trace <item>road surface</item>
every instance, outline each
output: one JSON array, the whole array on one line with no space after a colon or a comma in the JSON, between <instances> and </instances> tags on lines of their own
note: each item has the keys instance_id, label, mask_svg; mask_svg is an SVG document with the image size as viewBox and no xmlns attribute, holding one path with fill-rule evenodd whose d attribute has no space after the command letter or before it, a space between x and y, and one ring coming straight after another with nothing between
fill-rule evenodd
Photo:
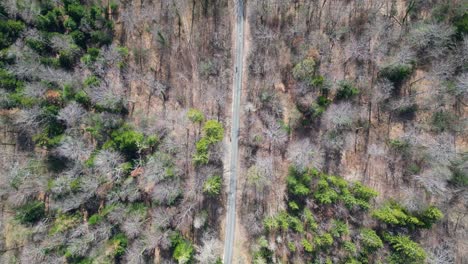
<instances>
[{"instance_id":1,"label":"road surface","mask_svg":"<svg viewBox=\"0 0 468 264\"><path fill-rule=\"evenodd\" d=\"M236 49L235 54L235 71L234 75L233 88L231 128L231 136L229 178L229 188L227 201L226 230L224 250L223 264L232 264L235 231L236 217L236 202L237 180L238 150L239 121L240 103L240 99L242 87L243 57L243 25L243 0L236 0L236 41L235 45Z\"/></svg>"}]
</instances>

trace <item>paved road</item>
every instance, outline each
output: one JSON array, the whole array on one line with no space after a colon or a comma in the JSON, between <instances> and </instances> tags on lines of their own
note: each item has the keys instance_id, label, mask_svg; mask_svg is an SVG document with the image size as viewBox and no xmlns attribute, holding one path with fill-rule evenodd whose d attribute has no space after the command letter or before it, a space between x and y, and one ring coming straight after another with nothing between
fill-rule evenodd
<instances>
[{"instance_id":1,"label":"paved road","mask_svg":"<svg viewBox=\"0 0 468 264\"><path fill-rule=\"evenodd\" d=\"M226 229L223 263L228 264L232 263L236 217L236 201L237 179L238 151L239 120L240 100L242 85L243 59L243 19L243 0L236 0L236 35L236 48L235 57L233 90L232 109L231 140L231 145L230 174L226 221Z\"/></svg>"}]
</instances>

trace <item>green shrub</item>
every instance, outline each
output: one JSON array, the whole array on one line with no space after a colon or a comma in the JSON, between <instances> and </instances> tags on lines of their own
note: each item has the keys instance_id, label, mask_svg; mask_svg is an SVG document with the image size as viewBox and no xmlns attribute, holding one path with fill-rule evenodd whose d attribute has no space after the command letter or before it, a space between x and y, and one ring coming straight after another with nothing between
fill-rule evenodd
<instances>
[{"instance_id":1,"label":"green shrub","mask_svg":"<svg viewBox=\"0 0 468 264\"><path fill-rule=\"evenodd\" d=\"M63 24L65 28L69 31L73 31L77 29L78 27L77 23L71 18L67 18L64 22Z\"/></svg>"},{"instance_id":2,"label":"green shrub","mask_svg":"<svg viewBox=\"0 0 468 264\"><path fill-rule=\"evenodd\" d=\"M468 186L468 175L465 169L458 166L452 166L451 170L452 172L452 178L448 181L452 184L458 187L464 187Z\"/></svg>"},{"instance_id":3,"label":"green shrub","mask_svg":"<svg viewBox=\"0 0 468 264\"><path fill-rule=\"evenodd\" d=\"M19 36L21 32L25 29L25 25L21 21L11 20L0 20L0 50L8 47L14 43Z\"/></svg>"},{"instance_id":4,"label":"green shrub","mask_svg":"<svg viewBox=\"0 0 468 264\"><path fill-rule=\"evenodd\" d=\"M388 141L388 143L389 147L395 151L404 154L402 155L408 154L409 151L411 146L410 145L407 141L396 139L392 139Z\"/></svg>"},{"instance_id":5,"label":"green shrub","mask_svg":"<svg viewBox=\"0 0 468 264\"><path fill-rule=\"evenodd\" d=\"M75 64L77 60L77 55L78 51L77 47L76 47L69 50L63 50L59 52L59 62L61 67L68 70L72 69Z\"/></svg>"},{"instance_id":6,"label":"green shrub","mask_svg":"<svg viewBox=\"0 0 468 264\"><path fill-rule=\"evenodd\" d=\"M18 208L16 211L15 219L19 221L22 224L29 224L34 223L45 217L45 204L41 201L32 201Z\"/></svg>"},{"instance_id":7,"label":"green shrub","mask_svg":"<svg viewBox=\"0 0 468 264\"><path fill-rule=\"evenodd\" d=\"M63 12L62 9L58 8L54 8L53 10L49 11L44 15L39 15L37 18L37 28L43 31L52 32L62 32L63 34L64 29L62 21Z\"/></svg>"},{"instance_id":8,"label":"green shrub","mask_svg":"<svg viewBox=\"0 0 468 264\"><path fill-rule=\"evenodd\" d=\"M351 191L355 198L360 199L364 201L369 202L371 199L376 197L377 195L378 197L378 192L369 187L365 186L359 182L355 182L352 187L351 190Z\"/></svg>"},{"instance_id":9,"label":"green shrub","mask_svg":"<svg viewBox=\"0 0 468 264\"><path fill-rule=\"evenodd\" d=\"M88 66L97 61L97 59L100 53L100 49L96 48L88 48L88 50L86 54L82 56L81 60L85 65L89 65Z\"/></svg>"},{"instance_id":10,"label":"green shrub","mask_svg":"<svg viewBox=\"0 0 468 264\"><path fill-rule=\"evenodd\" d=\"M26 40L25 41L28 46L29 47L36 52L41 55L43 55L47 54L48 51L49 53L49 47L47 43L44 40L40 39L26 38Z\"/></svg>"},{"instance_id":11,"label":"green shrub","mask_svg":"<svg viewBox=\"0 0 468 264\"><path fill-rule=\"evenodd\" d=\"M224 129L222 125L222 124L215 120L208 120L204 125L203 129L204 135L210 143L214 143L218 142L222 140L224 135Z\"/></svg>"},{"instance_id":12,"label":"green shrub","mask_svg":"<svg viewBox=\"0 0 468 264\"><path fill-rule=\"evenodd\" d=\"M314 240L314 244L315 244L320 247L325 248L330 247L333 243L334 241L332 235L328 233L325 233L319 236L315 236Z\"/></svg>"},{"instance_id":13,"label":"green shrub","mask_svg":"<svg viewBox=\"0 0 468 264\"><path fill-rule=\"evenodd\" d=\"M456 120L456 116L453 114L447 111L438 111L434 113L433 113L431 122L434 130L437 132L440 132L453 131L454 129L455 124Z\"/></svg>"},{"instance_id":14,"label":"green shrub","mask_svg":"<svg viewBox=\"0 0 468 264\"><path fill-rule=\"evenodd\" d=\"M202 123L204 120L204 116L202 112L196 109L193 109L193 108L188 111L187 115L190 121L194 123Z\"/></svg>"},{"instance_id":15,"label":"green shrub","mask_svg":"<svg viewBox=\"0 0 468 264\"><path fill-rule=\"evenodd\" d=\"M128 244L128 238L122 233L118 233L109 240L109 242L108 242L111 248L112 255L116 257L122 256L124 254Z\"/></svg>"},{"instance_id":16,"label":"green shrub","mask_svg":"<svg viewBox=\"0 0 468 264\"><path fill-rule=\"evenodd\" d=\"M461 15L457 15L459 16L454 17L452 21L454 26L456 27L456 32L457 30L458 35L462 35L468 33L468 12L465 12Z\"/></svg>"},{"instance_id":17,"label":"green shrub","mask_svg":"<svg viewBox=\"0 0 468 264\"><path fill-rule=\"evenodd\" d=\"M313 77L310 82L310 86L311 85L315 87L323 87L325 83L325 79L322 75L318 75L314 77Z\"/></svg>"},{"instance_id":18,"label":"green shrub","mask_svg":"<svg viewBox=\"0 0 468 264\"><path fill-rule=\"evenodd\" d=\"M355 255L357 253L357 249L355 244L353 242L349 241L344 241L343 243L343 247L345 251L352 255Z\"/></svg>"},{"instance_id":19,"label":"green shrub","mask_svg":"<svg viewBox=\"0 0 468 264\"><path fill-rule=\"evenodd\" d=\"M375 231L371 229L364 228L360 230L360 235L359 237L362 244L366 249L371 250L375 250L383 247L383 243L381 239L376 233Z\"/></svg>"},{"instance_id":20,"label":"green shrub","mask_svg":"<svg viewBox=\"0 0 468 264\"><path fill-rule=\"evenodd\" d=\"M213 176L209 178L208 178L203 185L203 192L209 196L216 196L220 194L221 193L222 185L222 178L219 176Z\"/></svg>"},{"instance_id":21,"label":"green shrub","mask_svg":"<svg viewBox=\"0 0 468 264\"><path fill-rule=\"evenodd\" d=\"M303 247L305 252L310 253L312 253L314 250L314 245L312 243L305 239L303 239L302 238L301 243Z\"/></svg>"},{"instance_id":22,"label":"green shrub","mask_svg":"<svg viewBox=\"0 0 468 264\"><path fill-rule=\"evenodd\" d=\"M15 76L6 70L1 68L0 69L0 88L2 88L8 91L13 91L20 87L22 83L18 80L17 80Z\"/></svg>"},{"instance_id":23,"label":"green shrub","mask_svg":"<svg viewBox=\"0 0 468 264\"><path fill-rule=\"evenodd\" d=\"M75 21L80 22L82 18L86 15L86 11L85 7L78 3L72 3L74 4L67 5L66 10L67 14Z\"/></svg>"},{"instance_id":24,"label":"green shrub","mask_svg":"<svg viewBox=\"0 0 468 264\"><path fill-rule=\"evenodd\" d=\"M392 247L395 252L391 257L391 261L395 263L408 264L424 263L426 258L426 253L422 247L417 243L413 241L407 236L400 235L394 236L388 235L384 237L392 246Z\"/></svg>"},{"instance_id":25,"label":"green shrub","mask_svg":"<svg viewBox=\"0 0 468 264\"><path fill-rule=\"evenodd\" d=\"M88 224L92 226L93 225L95 225L99 223L103 220L103 217L99 214L93 214L88 220Z\"/></svg>"},{"instance_id":26,"label":"green shrub","mask_svg":"<svg viewBox=\"0 0 468 264\"><path fill-rule=\"evenodd\" d=\"M348 99L353 97L359 94L359 89L349 82L347 81L341 81L339 84L339 88L336 95L336 99L340 100L344 99Z\"/></svg>"},{"instance_id":27,"label":"green shrub","mask_svg":"<svg viewBox=\"0 0 468 264\"><path fill-rule=\"evenodd\" d=\"M292 216L288 216L288 218L289 226L296 232L301 234L304 233L304 226L300 219L296 217Z\"/></svg>"},{"instance_id":28,"label":"green shrub","mask_svg":"<svg viewBox=\"0 0 468 264\"><path fill-rule=\"evenodd\" d=\"M413 216L406 211L403 207L398 204L394 202L391 202L378 209L373 211L372 216L375 218L385 223L393 225L404 226L409 226L411 227L415 225L420 225L422 224L419 219Z\"/></svg>"},{"instance_id":29,"label":"green shrub","mask_svg":"<svg viewBox=\"0 0 468 264\"><path fill-rule=\"evenodd\" d=\"M440 220L444 217L443 213L436 207L434 206L430 206L424 211L418 217L424 225L422 226L425 228L431 228L433 224Z\"/></svg>"},{"instance_id":30,"label":"green shrub","mask_svg":"<svg viewBox=\"0 0 468 264\"><path fill-rule=\"evenodd\" d=\"M407 64L393 64L388 66L381 69L380 74L381 77L386 78L390 81L396 86L398 86L407 78L412 74L413 68L411 65Z\"/></svg>"},{"instance_id":31,"label":"green shrub","mask_svg":"<svg viewBox=\"0 0 468 264\"><path fill-rule=\"evenodd\" d=\"M67 214L59 213L54 222L52 226L49 230L49 235L53 235L57 233L61 233L70 229L78 225L80 222L82 216L78 213L74 214Z\"/></svg>"},{"instance_id":32,"label":"green shrub","mask_svg":"<svg viewBox=\"0 0 468 264\"><path fill-rule=\"evenodd\" d=\"M288 204L288 206L292 211L296 211L300 209L299 205L294 201L290 201Z\"/></svg>"},{"instance_id":33,"label":"green shrub","mask_svg":"<svg viewBox=\"0 0 468 264\"><path fill-rule=\"evenodd\" d=\"M171 237L171 244L173 252L172 255L174 259L180 263L189 263L192 261L195 250L192 244L187 240L180 234L178 233L174 233Z\"/></svg>"},{"instance_id":34,"label":"green shrub","mask_svg":"<svg viewBox=\"0 0 468 264\"><path fill-rule=\"evenodd\" d=\"M74 100L79 103L83 105L84 106L89 106L91 104L91 100L89 96L88 96L84 90L79 90L74 96Z\"/></svg>"},{"instance_id":35,"label":"green shrub","mask_svg":"<svg viewBox=\"0 0 468 264\"><path fill-rule=\"evenodd\" d=\"M308 58L295 65L293 69L293 77L298 80L303 81L309 82L309 83L313 80L314 76L316 63L313 59Z\"/></svg>"},{"instance_id":36,"label":"green shrub","mask_svg":"<svg viewBox=\"0 0 468 264\"><path fill-rule=\"evenodd\" d=\"M349 230L348 226L345 222L338 220L333 220L332 223L332 227L330 231L330 232L333 236L334 237L341 237L349 234Z\"/></svg>"},{"instance_id":37,"label":"green shrub","mask_svg":"<svg viewBox=\"0 0 468 264\"><path fill-rule=\"evenodd\" d=\"M213 120L209 120L204 124L203 131L204 136L196 143L196 152L193 157L193 160L196 165L208 164L209 160L209 147L214 144L222 140L224 133L224 129L222 126L222 124L217 121Z\"/></svg>"},{"instance_id":38,"label":"green shrub","mask_svg":"<svg viewBox=\"0 0 468 264\"><path fill-rule=\"evenodd\" d=\"M310 189L309 186L311 182L311 178L305 173L300 172L295 169L294 167L290 167L289 172L287 178L287 184L288 192L294 196L306 196L310 193Z\"/></svg>"},{"instance_id":39,"label":"green shrub","mask_svg":"<svg viewBox=\"0 0 468 264\"><path fill-rule=\"evenodd\" d=\"M304 224L308 226L311 230L315 231L318 227L318 225L312 213L309 208L304 208L303 214Z\"/></svg>"},{"instance_id":40,"label":"green shrub","mask_svg":"<svg viewBox=\"0 0 468 264\"><path fill-rule=\"evenodd\" d=\"M103 147L106 148L113 148L121 151L125 154L130 157L134 157L140 149L144 147L144 139L145 139L143 134L134 130L128 125L125 125L120 128L112 132L111 136L111 140L105 143Z\"/></svg>"},{"instance_id":41,"label":"green shrub","mask_svg":"<svg viewBox=\"0 0 468 264\"><path fill-rule=\"evenodd\" d=\"M264 226L267 231L274 231L279 228L279 224L275 217L273 217L269 216L271 217L266 217L263 222Z\"/></svg>"},{"instance_id":42,"label":"green shrub","mask_svg":"<svg viewBox=\"0 0 468 264\"><path fill-rule=\"evenodd\" d=\"M295 252L296 250L296 244L293 242L289 241L287 245L290 252Z\"/></svg>"},{"instance_id":43,"label":"green shrub","mask_svg":"<svg viewBox=\"0 0 468 264\"><path fill-rule=\"evenodd\" d=\"M92 43L96 44L100 46L106 45L110 45L112 42L112 35L103 31L98 30L96 31L91 32L91 39Z\"/></svg>"},{"instance_id":44,"label":"green shrub","mask_svg":"<svg viewBox=\"0 0 468 264\"><path fill-rule=\"evenodd\" d=\"M76 44L81 47L84 48L86 47L86 37L84 33L78 30L75 30L69 34L72 38L75 43Z\"/></svg>"}]
</instances>

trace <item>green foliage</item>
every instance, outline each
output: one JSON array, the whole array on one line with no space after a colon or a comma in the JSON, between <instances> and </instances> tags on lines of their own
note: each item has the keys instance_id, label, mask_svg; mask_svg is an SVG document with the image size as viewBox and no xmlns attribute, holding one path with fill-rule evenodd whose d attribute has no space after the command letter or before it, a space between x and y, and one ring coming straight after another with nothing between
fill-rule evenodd
<instances>
[{"instance_id":1,"label":"green foliage","mask_svg":"<svg viewBox=\"0 0 468 264\"><path fill-rule=\"evenodd\" d=\"M319 247L323 248L327 248L331 246L332 245L334 241L332 235L328 233L325 233L319 236L315 236L314 239L314 244L315 244Z\"/></svg>"},{"instance_id":2,"label":"green foliage","mask_svg":"<svg viewBox=\"0 0 468 264\"><path fill-rule=\"evenodd\" d=\"M314 76L310 82L311 85L315 87L323 87L325 83L325 78L321 75L316 75L318 76Z\"/></svg>"},{"instance_id":3,"label":"green foliage","mask_svg":"<svg viewBox=\"0 0 468 264\"><path fill-rule=\"evenodd\" d=\"M91 65L92 63L96 62L98 58L100 53L100 49L96 48L88 48L87 52L81 59L81 61L87 65Z\"/></svg>"},{"instance_id":4,"label":"green foliage","mask_svg":"<svg viewBox=\"0 0 468 264\"><path fill-rule=\"evenodd\" d=\"M318 228L318 225L315 219L315 218L309 208L304 208L303 214L304 224L308 226L308 228L309 228L314 231Z\"/></svg>"},{"instance_id":5,"label":"green foliage","mask_svg":"<svg viewBox=\"0 0 468 264\"><path fill-rule=\"evenodd\" d=\"M372 199L376 197L378 194L378 192L369 187L365 186L359 182L355 182L352 187L351 190L351 191L355 198L360 199L366 202L368 202Z\"/></svg>"},{"instance_id":6,"label":"green foliage","mask_svg":"<svg viewBox=\"0 0 468 264\"><path fill-rule=\"evenodd\" d=\"M433 113L431 122L434 130L437 132L442 132L453 131L454 129L455 123L457 119L455 115L450 112L446 111L438 111L434 113Z\"/></svg>"},{"instance_id":7,"label":"green foliage","mask_svg":"<svg viewBox=\"0 0 468 264\"><path fill-rule=\"evenodd\" d=\"M45 147L50 148L57 146L61 141L63 137L63 133L65 129L65 125L56 118L61 107L54 105L45 105L41 110L41 117L43 121L44 125L42 132L34 136L33 139L37 145Z\"/></svg>"},{"instance_id":8,"label":"green foliage","mask_svg":"<svg viewBox=\"0 0 468 264\"><path fill-rule=\"evenodd\" d=\"M99 223L103 220L103 217L99 214L93 214L88 220L88 224L92 226L93 225L95 225Z\"/></svg>"},{"instance_id":9,"label":"green foliage","mask_svg":"<svg viewBox=\"0 0 468 264\"><path fill-rule=\"evenodd\" d=\"M391 257L392 263L405 264L409 264L424 263L426 258L426 253L422 247L417 243L411 240L408 236L400 235L395 236L387 235L386 234L385 238L392 246L392 247L395 252Z\"/></svg>"},{"instance_id":10,"label":"green foliage","mask_svg":"<svg viewBox=\"0 0 468 264\"><path fill-rule=\"evenodd\" d=\"M17 207L15 218L17 220L22 224L31 224L36 222L45 217L45 204L41 201L31 201L22 206L18 208Z\"/></svg>"},{"instance_id":11,"label":"green foliage","mask_svg":"<svg viewBox=\"0 0 468 264\"><path fill-rule=\"evenodd\" d=\"M290 201L288 204L288 206L292 211L296 211L300 209L299 205L294 201Z\"/></svg>"},{"instance_id":12,"label":"green foliage","mask_svg":"<svg viewBox=\"0 0 468 264\"><path fill-rule=\"evenodd\" d=\"M59 213L54 222L52 226L49 230L49 235L52 235L66 231L76 226L80 223L81 219L82 216L78 213L72 214Z\"/></svg>"},{"instance_id":13,"label":"green foliage","mask_svg":"<svg viewBox=\"0 0 468 264\"><path fill-rule=\"evenodd\" d=\"M292 72L295 79L302 81L305 81L309 83L313 81L315 70L316 64L314 60L310 58L308 58L295 65Z\"/></svg>"},{"instance_id":14,"label":"green foliage","mask_svg":"<svg viewBox=\"0 0 468 264\"><path fill-rule=\"evenodd\" d=\"M97 76L93 75L91 75L87 77L86 78L83 83L86 87L98 86L99 85L101 81L100 80Z\"/></svg>"},{"instance_id":15,"label":"green foliage","mask_svg":"<svg viewBox=\"0 0 468 264\"><path fill-rule=\"evenodd\" d=\"M344 241L343 243L343 247L345 251L352 255L355 255L357 253L357 249L355 244L353 242L349 241Z\"/></svg>"},{"instance_id":16,"label":"green foliage","mask_svg":"<svg viewBox=\"0 0 468 264\"><path fill-rule=\"evenodd\" d=\"M79 103L85 106L89 106L91 102L90 99L90 98L86 93L85 91L81 90L82 91L78 91L74 96L74 100Z\"/></svg>"},{"instance_id":17,"label":"green foliage","mask_svg":"<svg viewBox=\"0 0 468 264\"><path fill-rule=\"evenodd\" d=\"M336 99L340 100L345 99L349 99L359 94L360 92L358 88L356 87L351 83L347 81L341 81L339 84L339 88L336 95Z\"/></svg>"},{"instance_id":18,"label":"green foliage","mask_svg":"<svg viewBox=\"0 0 468 264\"><path fill-rule=\"evenodd\" d=\"M312 253L314 250L314 245L312 243L305 239L303 239L302 238L301 243L303 247L305 252L310 253Z\"/></svg>"},{"instance_id":19,"label":"green foliage","mask_svg":"<svg viewBox=\"0 0 468 264\"><path fill-rule=\"evenodd\" d=\"M383 243L381 239L376 233L373 229L364 228L360 230L360 234L359 238L362 244L366 249L371 250L375 250L383 247Z\"/></svg>"},{"instance_id":20,"label":"green foliage","mask_svg":"<svg viewBox=\"0 0 468 264\"><path fill-rule=\"evenodd\" d=\"M457 166L452 166L451 170L452 172L452 177L449 182L454 185L458 187L464 187L468 186L468 175L466 170Z\"/></svg>"},{"instance_id":21,"label":"green foliage","mask_svg":"<svg viewBox=\"0 0 468 264\"><path fill-rule=\"evenodd\" d=\"M109 242L108 242L111 248L112 255L116 257L122 256L124 254L128 244L128 238L122 233L118 233L109 240Z\"/></svg>"},{"instance_id":22,"label":"green foliage","mask_svg":"<svg viewBox=\"0 0 468 264\"><path fill-rule=\"evenodd\" d=\"M299 171L292 167L290 167L287 179L287 183L288 193L294 197L295 196L306 196L310 193L310 189L309 186L311 182L311 177L305 173Z\"/></svg>"},{"instance_id":23,"label":"green foliage","mask_svg":"<svg viewBox=\"0 0 468 264\"><path fill-rule=\"evenodd\" d=\"M8 47L14 43L19 36L21 32L25 29L25 25L20 21L12 20L4 20L0 19L0 50L1 50Z\"/></svg>"},{"instance_id":24,"label":"green foliage","mask_svg":"<svg viewBox=\"0 0 468 264\"><path fill-rule=\"evenodd\" d=\"M419 215L419 217L420 221L424 224L423 228L431 228L433 224L440 220L444 217L443 213L436 207L434 206L430 206Z\"/></svg>"},{"instance_id":25,"label":"green foliage","mask_svg":"<svg viewBox=\"0 0 468 264\"><path fill-rule=\"evenodd\" d=\"M43 31L52 32L59 32L63 33L64 29L62 22L63 10L57 7L44 14L45 15L39 15L37 18L37 28Z\"/></svg>"},{"instance_id":26,"label":"green foliage","mask_svg":"<svg viewBox=\"0 0 468 264\"><path fill-rule=\"evenodd\" d=\"M13 91L21 87L22 83L23 82L18 81L15 76L6 70L1 68L0 69L0 88L2 88L9 91Z\"/></svg>"},{"instance_id":27,"label":"green foliage","mask_svg":"<svg viewBox=\"0 0 468 264\"><path fill-rule=\"evenodd\" d=\"M390 81L396 86L398 86L407 78L412 74L413 70L413 69L412 65L406 64L393 64L388 66L381 69L380 74L381 77L386 78Z\"/></svg>"},{"instance_id":28,"label":"green foliage","mask_svg":"<svg viewBox=\"0 0 468 264\"><path fill-rule=\"evenodd\" d=\"M204 136L210 143L216 143L222 140L223 139L224 131L222 124L215 120L209 120L204 124L203 131L205 135Z\"/></svg>"},{"instance_id":29,"label":"green foliage","mask_svg":"<svg viewBox=\"0 0 468 264\"><path fill-rule=\"evenodd\" d=\"M392 139L388 141L388 143L389 147L395 151L404 155L408 154L409 151L411 146L410 145L407 141L396 139Z\"/></svg>"},{"instance_id":30,"label":"green foliage","mask_svg":"<svg viewBox=\"0 0 468 264\"><path fill-rule=\"evenodd\" d=\"M368 228L360 222L371 216L387 224L378 226L379 231L391 230L393 232L413 232L419 228L428 228L443 217L442 213L435 207L430 207L423 212L412 214L395 202L390 201L381 208L374 210L370 213L365 210L356 211L356 207L363 209L372 209L370 201L378 195L376 191L358 182L350 183L343 178L338 176L325 174L313 169L298 170L291 166L287 179L288 197L286 201L289 210L280 212L276 215L265 218L263 223L266 231L272 237L280 236L290 242L286 244L291 254L296 251L296 244L291 242L291 237L301 242L304 252L313 254L305 254L302 259L308 263L322 263L327 255L337 253L336 263L368 263L371 259L376 260L375 252L386 254L389 239L384 240L372 229ZM265 250L261 260L265 261L270 260L275 252ZM400 254L393 254L390 263L402 264L404 262L394 262ZM312 213L312 210L317 211L317 220ZM268 240L263 243L268 246ZM332 219L338 217L343 220ZM345 210L344 206L351 210ZM352 218L348 215L352 213Z\"/></svg>"},{"instance_id":31,"label":"green foliage","mask_svg":"<svg viewBox=\"0 0 468 264\"><path fill-rule=\"evenodd\" d=\"M345 236L349 234L349 230L348 226L345 222L338 220L333 220L332 223L332 227L330 231L330 232L333 236L338 238L339 237Z\"/></svg>"},{"instance_id":32,"label":"green foliage","mask_svg":"<svg viewBox=\"0 0 468 264\"><path fill-rule=\"evenodd\" d=\"M295 232L300 234L304 232L304 226L300 219L296 217L292 216L288 216L288 221L290 226Z\"/></svg>"},{"instance_id":33,"label":"green foliage","mask_svg":"<svg viewBox=\"0 0 468 264\"><path fill-rule=\"evenodd\" d=\"M193 157L193 160L196 165L208 164L209 160L209 150L210 146L217 143L223 139L224 131L222 124L215 120L208 120L203 127L203 136L196 144L196 152Z\"/></svg>"},{"instance_id":34,"label":"green foliage","mask_svg":"<svg viewBox=\"0 0 468 264\"><path fill-rule=\"evenodd\" d=\"M296 250L296 246L294 242L289 241L287 245L290 252L295 252Z\"/></svg>"},{"instance_id":35,"label":"green foliage","mask_svg":"<svg viewBox=\"0 0 468 264\"><path fill-rule=\"evenodd\" d=\"M202 112L196 109L191 108L188 112L187 115L190 121L194 123L201 123L203 122L205 118Z\"/></svg>"},{"instance_id":36,"label":"green foliage","mask_svg":"<svg viewBox=\"0 0 468 264\"><path fill-rule=\"evenodd\" d=\"M203 192L209 196L217 196L221 193L222 185L222 179L221 177L216 175L217 176L213 176L207 179L203 185Z\"/></svg>"},{"instance_id":37,"label":"green foliage","mask_svg":"<svg viewBox=\"0 0 468 264\"><path fill-rule=\"evenodd\" d=\"M390 202L378 209L373 211L372 216L378 220L383 222L383 223L400 226L407 226L412 227L415 225L422 225L421 221L417 217L413 216L407 212L405 208L395 202Z\"/></svg>"},{"instance_id":38,"label":"green foliage","mask_svg":"<svg viewBox=\"0 0 468 264\"><path fill-rule=\"evenodd\" d=\"M61 67L68 70L72 69L75 64L77 60L77 55L79 51L79 49L77 46L73 46L68 50L63 50L59 52L59 62Z\"/></svg>"},{"instance_id":39,"label":"green foliage","mask_svg":"<svg viewBox=\"0 0 468 264\"><path fill-rule=\"evenodd\" d=\"M36 52L41 55L45 55L46 54L50 51L49 48L49 47L46 41L41 39L27 38L26 39L26 43L28 46L29 47Z\"/></svg>"},{"instance_id":40,"label":"green foliage","mask_svg":"<svg viewBox=\"0 0 468 264\"><path fill-rule=\"evenodd\" d=\"M180 234L178 233L174 233L171 237L171 244L173 252L172 255L174 259L180 263L189 263L192 261L195 250L192 244L187 240Z\"/></svg>"},{"instance_id":41,"label":"green foliage","mask_svg":"<svg viewBox=\"0 0 468 264\"><path fill-rule=\"evenodd\" d=\"M141 133L134 130L128 125L124 125L111 133L111 139L106 142L103 146L103 148L113 148L120 151L130 158L134 158L140 150L153 147L157 143L158 139L154 136L146 137Z\"/></svg>"},{"instance_id":42,"label":"green foliage","mask_svg":"<svg viewBox=\"0 0 468 264\"><path fill-rule=\"evenodd\" d=\"M468 33L468 12L464 12L464 13L454 17L453 21L452 21L454 26L456 27L456 30L459 35L462 35Z\"/></svg>"}]
</instances>

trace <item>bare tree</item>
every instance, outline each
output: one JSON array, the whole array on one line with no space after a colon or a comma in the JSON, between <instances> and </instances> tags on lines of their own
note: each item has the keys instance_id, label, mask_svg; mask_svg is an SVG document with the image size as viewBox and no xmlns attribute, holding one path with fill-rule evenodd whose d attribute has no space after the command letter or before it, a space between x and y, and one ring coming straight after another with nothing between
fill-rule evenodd
<instances>
[{"instance_id":1,"label":"bare tree","mask_svg":"<svg viewBox=\"0 0 468 264\"><path fill-rule=\"evenodd\" d=\"M425 50L430 53L427 55L437 58L444 54L447 49L447 45L451 40L451 36L455 33L453 27L443 24L420 24L414 28L410 31L408 37L408 41L413 47L419 51L423 51Z\"/></svg>"},{"instance_id":2,"label":"bare tree","mask_svg":"<svg viewBox=\"0 0 468 264\"><path fill-rule=\"evenodd\" d=\"M455 245L450 241L445 240L439 243L438 244L435 248L430 249L428 252L428 263L431 264L454 264L455 262L456 251L455 250Z\"/></svg>"},{"instance_id":3,"label":"bare tree","mask_svg":"<svg viewBox=\"0 0 468 264\"><path fill-rule=\"evenodd\" d=\"M288 137L287 133L283 127L276 121L272 119L270 119L267 123L267 128L264 132L264 134L269 144L269 151L271 151L273 146L275 151L276 150L282 151L288 139Z\"/></svg>"},{"instance_id":4,"label":"bare tree","mask_svg":"<svg viewBox=\"0 0 468 264\"><path fill-rule=\"evenodd\" d=\"M79 104L73 101L59 111L58 118L59 120L64 121L67 125L67 127L74 128L78 126L81 122L81 120L85 117L87 113L85 109Z\"/></svg>"},{"instance_id":5,"label":"bare tree","mask_svg":"<svg viewBox=\"0 0 468 264\"><path fill-rule=\"evenodd\" d=\"M351 127L359 118L359 114L354 106L349 102L345 102L337 104L333 104L328 108L323 117L323 121L325 126L329 129L334 130L346 129Z\"/></svg>"},{"instance_id":6,"label":"bare tree","mask_svg":"<svg viewBox=\"0 0 468 264\"><path fill-rule=\"evenodd\" d=\"M202 247L197 247L198 254L194 257L201 263L214 263L219 259L220 259L222 252L222 244L220 240L210 235L205 235L205 236L202 241L203 245Z\"/></svg>"},{"instance_id":7,"label":"bare tree","mask_svg":"<svg viewBox=\"0 0 468 264\"><path fill-rule=\"evenodd\" d=\"M324 160L323 152L321 151L320 147L312 144L308 138L306 138L289 144L288 149L287 157L288 161L292 163L298 170L303 170L310 166L321 170Z\"/></svg>"},{"instance_id":8,"label":"bare tree","mask_svg":"<svg viewBox=\"0 0 468 264\"><path fill-rule=\"evenodd\" d=\"M60 156L73 160L79 161L83 162L88 159L91 154L92 150L92 146L86 142L81 138L66 137L55 150Z\"/></svg>"},{"instance_id":9,"label":"bare tree","mask_svg":"<svg viewBox=\"0 0 468 264\"><path fill-rule=\"evenodd\" d=\"M85 89L90 98L93 103L99 105L112 109L118 109L125 104L125 90L121 84L113 84L115 85L107 84L102 82L101 84Z\"/></svg>"},{"instance_id":10,"label":"bare tree","mask_svg":"<svg viewBox=\"0 0 468 264\"><path fill-rule=\"evenodd\" d=\"M123 174L122 170L119 166L123 161L123 157L119 152L111 150L102 150L95 156L95 167L97 172L105 176L111 180L119 180Z\"/></svg>"}]
</instances>

